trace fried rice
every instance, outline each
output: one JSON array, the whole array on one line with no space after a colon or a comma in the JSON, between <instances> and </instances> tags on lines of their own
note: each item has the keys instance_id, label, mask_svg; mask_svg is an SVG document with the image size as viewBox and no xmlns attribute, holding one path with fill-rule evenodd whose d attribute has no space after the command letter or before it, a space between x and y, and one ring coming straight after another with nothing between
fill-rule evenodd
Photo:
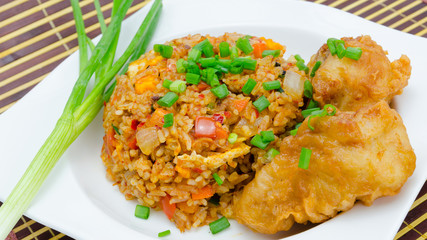
<instances>
[{"instance_id":1,"label":"fried rice","mask_svg":"<svg viewBox=\"0 0 427 240\"><path fill-rule=\"evenodd\" d=\"M171 58L162 57L160 53L151 50L129 65L128 71L125 75L117 77L117 84L111 98L106 104L103 117L105 132L104 143L101 156L106 168L107 176L119 189L128 200L135 199L142 205L164 211L171 221L182 231L207 224L217 219L219 214L232 217L232 197L253 179L256 172L265 164L271 161L267 153L272 147L278 149L279 143L302 118L299 109L304 105L303 92L305 73L297 68L295 58L284 59L285 47L269 39L233 33L227 33L219 37L196 35L191 35L166 42L165 45L174 47ZM188 60L189 51L206 38L213 46L214 54L219 55L219 44L226 41L232 48L240 38L247 38L252 46L258 45L268 49L280 50L279 56L259 56L258 48L248 55L239 50L239 56L257 60L255 70L246 69L237 74L227 73L219 74L219 82L227 86L229 93L225 98L220 99L211 91L212 87L203 81L198 84L187 84L185 91L178 94L179 98L171 107L160 106L158 102L170 90L164 86L165 79L172 81L186 80L186 73L177 71L177 61L181 59ZM251 139L262 131L274 131L275 139L263 150L251 144ZM197 126L201 120L215 123L214 132L210 136L196 133L201 126ZM252 103L264 95L270 104L265 110L260 111ZM250 94L244 94L241 90L250 77L257 82ZM280 89L266 91L262 83L280 80ZM173 113L173 126L164 127L164 114ZM237 134L237 140L229 142L228 138L231 133ZM214 175L220 178L215 180Z\"/></svg>"}]
</instances>

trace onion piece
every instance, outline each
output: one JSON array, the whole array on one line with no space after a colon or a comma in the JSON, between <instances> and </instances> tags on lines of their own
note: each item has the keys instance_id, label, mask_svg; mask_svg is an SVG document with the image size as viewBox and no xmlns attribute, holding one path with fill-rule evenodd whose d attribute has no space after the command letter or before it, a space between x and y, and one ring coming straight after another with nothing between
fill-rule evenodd
<instances>
[{"instance_id":1,"label":"onion piece","mask_svg":"<svg viewBox=\"0 0 427 240\"><path fill-rule=\"evenodd\" d=\"M143 153L147 155L151 154L156 147L160 145L160 142L158 138L157 131L156 127L151 127L147 128L142 128L138 130L136 134L137 144Z\"/></svg>"},{"instance_id":2,"label":"onion piece","mask_svg":"<svg viewBox=\"0 0 427 240\"><path fill-rule=\"evenodd\" d=\"M206 117L202 117L198 116L197 118L196 116L195 127L195 137L203 137L216 138L216 131L215 120L211 119L213 118Z\"/></svg>"},{"instance_id":3,"label":"onion piece","mask_svg":"<svg viewBox=\"0 0 427 240\"><path fill-rule=\"evenodd\" d=\"M298 73L291 71L287 71L283 83L284 89L288 95L295 99L302 98L303 93L304 89L304 81Z\"/></svg>"}]
</instances>

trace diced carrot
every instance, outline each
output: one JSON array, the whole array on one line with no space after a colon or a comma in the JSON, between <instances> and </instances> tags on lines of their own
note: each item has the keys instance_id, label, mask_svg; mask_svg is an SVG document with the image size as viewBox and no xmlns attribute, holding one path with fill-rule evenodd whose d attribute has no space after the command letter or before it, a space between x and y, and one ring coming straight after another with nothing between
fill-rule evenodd
<instances>
[{"instance_id":1,"label":"diced carrot","mask_svg":"<svg viewBox=\"0 0 427 240\"><path fill-rule=\"evenodd\" d=\"M268 49L275 50L285 50L284 46L276 42L275 42L271 39L266 39L263 37L259 38L263 40L267 43L266 44Z\"/></svg>"},{"instance_id":2,"label":"diced carrot","mask_svg":"<svg viewBox=\"0 0 427 240\"><path fill-rule=\"evenodd\" d=\"M171 197L170 195L166 195L165 197L161 198L161 203L162 209L168 218L168 219L172 219L173 216L175 212L176 208L176 204L174 203L172 204L170 203Z\"/></svg>"},{"instance_id":3,"label":"diced carrot","mask_svg":"<svg viewBox=\"0 0 427 240\"><path fill-rule=\"evenodd\" d=\"M243 99L234 100L233 103L233 108L238 110L238 112L240 112L244 110L247 105L249 101L249 98L241 98Z\"/></svg>"},{"instance_id":4,"label":"diced carrot","mask_svg":"<svg viewBox=\"0 0 427 240\"><path fill-rule=\"evenodd\" d=\"M129 148L134 149L138 149L138 147L136 137L134 137L130 139L127 144Z\"/></svg>"},{"instance_id":5,"label":"diced carrot","mask_svg":"<svg viewBox=\"0 0 427 240\"><path fill-rule=\"evenodd\" d=\"M228 134L229 135L227 131L225 130L220 126L216 126L216 132L215 130L216 135L216 139L224 139L228 138Z\"/></svg>"},{"instance_id":6,"label":"diced carrot","mask_svg":"<svg viewBox=\"0 0 427 240\"><path fill-rule=\"evenodd\" d=\"M182 166L176 165L175 169L182 177L186 178L190 178L191 174L190 176L191 172L190 169L181 167Z\"/></svg>"},{"instance_id":7,"label":"diced carrot","mask_svg":"<svg viewBox=\"0 0 427 240\"><path fill-rule=\"evenodd\" d=\"M164 123L164 115L169 113L170 112L166 110L161 108L157 108L151 116L147 121L145 124L146 127L151 127L155 126L162 127Z\"/></svg>"},{"instance_id":8,"label":"diced carrot","mask_svg":"<svg viewBox=\"0 0 427 240\"><path fill-rule=\"evenodd\" d=\"M206 89L210 86L209 85L202 81L197 85L199 91L207 90Z\"/></svg>"},{"instance_id":9,"label":"diced carrot","mask_svg":"<svg viewBox=\"0 0 427 240\"><path fill-rule=\"evenodd\" d=\"M254 54L255 58L262 58L262 52L267 49L267 48L266 44L262 43L257 43L252 45L254 50Z\"/></svg>"},{"instance_id":10,"label":"diced carrot","mask_svg":"<svg viewBox=\"0 0 427 240\"><path fill-rule=\"evenodd\" d=\"M137 94L141 94L149 90L154 90L156 86L156 79L154 76L148 75L150 76L145 76L139 79L135 82L135 90Z\"/></svg>"},{"instance_id":11,"label":"diced carrot","mask_svg":"<svg viewBox=\"0 0 427 240\"><path fill-rule=\"evenodd\" d=\"M208 198L214 195L214 190L211 185L206 185L206 186L200 189L199 189L197 193L193 193L192 195L192 199L194 200L198 200Z\"/></svg>"}]
</instances>

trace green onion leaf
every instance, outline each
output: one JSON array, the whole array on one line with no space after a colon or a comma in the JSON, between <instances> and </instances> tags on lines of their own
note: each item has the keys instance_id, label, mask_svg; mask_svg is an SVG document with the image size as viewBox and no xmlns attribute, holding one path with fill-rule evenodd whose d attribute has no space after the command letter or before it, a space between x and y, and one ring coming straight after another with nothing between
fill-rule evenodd
<instances>
[{"instance_id":1,"label":"green onion leaf","mask_svg":"<svg viewBox=\"0 0 427 240\"><path fill-rule=\"evenodd\" d=\"M203 68L212 67L216 65L217 63L217 59L213 57L209 57L211 58L202 58L200 59L200 63Z\"/></svg>"},{"instance_id":2,"label":"green onion leaf","mask_svg":"<svg viewBox=\"0 0 427 240\"><path fill-rule=\"evenodd\" d=\"M280 53L280 50L265 50L262 52L262 56L263 58L267 56L273 56L273 58L279 57Z\"/></svg>"},{"instance_id":3,"label":"green onion leaf","mask_svg":"<svg viewBox=\"0 0 427 240\"><path fill-rule=\"evenodd\" d=\"M176 62L177 72L180 73L184 73L186 70L185 66L186 62L184 59L180 59Z\"/></svg>"},{"instance_id":4,"label":"green onion leaf","mask_svg":"<svg viewBox=\"0 0 427 240\"><path fill-rule=\"evenodd\" d=\"M257 60L253 59L240 57L241 58L235 58L233 61L233 63L242 63L244 69L253 70L253 71L256 70Z\"/></svg>"},{"instance_id":5,"label":"green onion leaf","mask_svg":"<svg viewBox=\"0 0 427 240\"><path fill-rule=\"evenodd\" d=\"M224 58L230 56L230 50L229 43L224 41L225 42L221 42L219 45L220 56Z\"/></svg>"},{"instance_id":6,"label":"green onion leaf","mask_svg":"<svg viewBox=\"0 0 427 240\"><path fill-rule=\"evenodd\" d=\"M260 133L262 137L262 141L265 142L271 142L275 140L275 136L273 131L261 131Z\"/></svg>"},{"instance_id":7,"label":"green onion leaf","mask_svg":"<svg viewBox=\"0 0 427 240\"><path fill-rule=\"evenodd\" d=\"M228 141L230 144L234 144L237 140L238 139L238 135L235 133L230 133L228 137Z\"/></svg>"},{"instance_id":8,"label":"green onion leaf","mask_svg":"<svg viewBox=\"0 0 427 240\"><path fill-rule=\"evenodd\" d=\"M324 107L324 111L326 112L328 116L332 116L335 115L336 111L337 111L336 107L330 104L326 104ZM330 111L329 113L329 109L332 109L331 113Z\"/></svg>"},{"instance_id":9,"label":"green onion leaf","mask_svg":"<svg viewBox=\"0 0 427 240\"><path fill-rule=\"evenodd\" d=\"M257 108L258 112L262 112L265 109L270 105L270 103L266 97L265 96L261 96L261 97L257 99L257 100L253 102L253 105Z\"/></svg>"},{"instance_id":10,"label":"green onion leaf","mask_svg":"<svg viewBox=\"0 0 427 240\"><path fill-rule=\"evenodd\" d=\"M344 41L340 40L339 40L334 43L336 43L337 55L339 59L341 59L345 56L346 52L346 47L345 49Z\"/></svg>"},{"instance_id":11,"label":"green onion leaf","mask_svg":"<svg viewBox=\"0 0 427 240\"><path fill-rule=\"evenodd\" d=\"M216 172L215 174L214 172L213 177L215 181L216 181L218 185L222 185L223 183L223 181Z\"/></svg>"},{"instance_id":12,"label":"green onion leaf","mask_svg":"<svg viewBox=\"0 0 427 240\"><path fill-rule=\"evenodd\" d=\"M304 59L302 59L302 58L299 54L295 54L297 55L294 55L294 58L298 61L296 62L300 62L305 63Z\"/></svg>"},{"instance_id":13,"label":"green onion leaf","mask_svg":"<svg viewBox=\"0 0 427 240\"><path fill-rule=\"evenodd\" d=\"M217 62L217 64L228 69L229 68L231 67L232 61L233 60L225 59L218 59Z\"/></svg>"},{"instance_id":14,"label":"green onion leaf","mask_svg":"<svg viewBox=\"0 0 427 240\"><path fill-rule=\"evenodd\" d=\"M310 99L309 103L307 105L306 109L314 108L318 107L318 101L317 103L314 99Z\"/></svg>"},{"instance_id":15,"label":"green onion leaf","mask_svg":"<svg viewBox=\"0 0 427 240\"><path fill-rule=\"evenodd\" d=\"M242 51L247 55L248 55L253 52L253 48L250 43L248 38L244 37L240 38L239 38L236 43L237 48L238 48Z\"/></svg>"},{"instance_id":16,"label":"green onion leaf","mask_svg":"<svg viewBox=\"0 0 427 240\"><path fill-rule=\"evenodd\" d=\"M332 56L336 54L337 50L336 49L335 42L339 39L333 38L329 38L327 41L327 45Z\"/></svg>"},{"instance_id":17,"label":"green onion leaf","mask_svg":"<svg viewBox=\"0 0 427 240\"><path fill-rule=\"evenodd\" d=\"M137 205L135 209L135 214L134 212L135 217L141 218L144 219L148 219L150 214L150 208L145 206L139 205Z\"/></svg>"},{"instance_id":18,"label":"green onion leaf","mask_svg":"<svg viewBox=\"0 0 427 240\"><path fill-rule=\"evenodd\" d=\"M269 161L267 162L271 162L274 158L276 156L280 154L280 152L274 148L272 148L268 150L265 156L265 158Z\"/></svg>"},{"instance_id":19,"label":"green onion leaf","mask_svg":"<svg viewBox=\"0 0 427 240\"><path fill-rule=\"evenodd\" d=\"M118 128L112 124L112 126L115 132L119 135L121 135L121 134Z\"/></svg>"},{"instance_id":20,"label":"green onion leaf","mask_svg":"<svg viewBox=\"0 0 427 240\"><path fill-rule=\"evenodd\" d=\"M355 60L359 60L362 54L362 49L359 47L349 47L346 49L345 56L345 57Z\"/></svg>"},{"instance_id":21,"label":"green onion leaf","mask_svg":"<svg viewBox=\"0 0 427 240\"><path fill-rule=\"evenodd\" d=\"M308 169L311 156L313 150L302 147L301 151L300 156L298 167L306 170Z\"/></svg>"},{"instance_id":22,"label":"green onion leaf","mask_svg":"<svg viewBox=\"0 0 427 240\"><path fill-rule=\"evenodd\" d=\"M298 128L302 125L302 123L298 123L298 125L297 123L294 129L290 131L290 135L295 136L297 133Z\"/></svg>"},{"instance_id":23,"label":"green onion leaf","mask_svg":"<svg viewBox=\"0 0 427 240\"><path fill-rule=\"evenodd\" d=\"M174 119L173 117L173 113L167 113L169 114L165 114L164 117L164 123L163 128L167 128L173 126Z\"/></svg>"},{"instance_id":24,"label":"green onion leaf","mask_svg":"<svg viewBox=\"0 0 427 240\"><path fill-rule=\"evenodd\" d=\"M304 90L303 92L305 97L310 98L312 98L313 94L313 88L312 84L309 80L305 80L304 85Z\"/></svg>"},{"instance_id":25,"label":"green onion leaf","mask_svg":"<svg viewBox=\"0 0 427 240\"><path fill-rule=\"evenodd\" d=\"M201 75L200 74L200 69L198 65L197 66L196 62L189 60L190 61L186 61L184 65L187 70L188 73L192 73Z\"/></svg>"},{"instance_id":26,"label":"green onion leaf","mask_svg":"<svg viewBox=\"0 0 427 240\"><path fill-rule=\"evenodd\" d=\"M226 85L224 84L222 84L218 86L211 89L210 91L217 97L221 99L222 99L229 95L229 91Z\"/></svg>"},{"instance_id":27,"label":"green onion leaf","mask_svg":"<svg viewBox=\"0 0 427 240\"><path fill-rule=\"evenodd\" d=\"M317 61L313 67L310 74L310 77L314 77L316 72L320 66L322 62L321 61Z\"/></svg>"},{"instance_id":28,"label":"green onion leaf","mask_svg":"<svg viewBox=\"0 0 427 240\"><path fill-rule=\"evenodd\" d=\"M165 58L171 58L171 57L173 53L173 47L168 45L160 44L155 44L153 48L155 52L160 53L161 56Z\"/></svg>"},{"instance_id":29,"label":"green onion leaf","mask_svg":"<svg viewBox=\"0 0 427 240\"><path fill-rule=\"evenodd\" d=\"M186 73L186 82L190 84L198 85L200 82L200 75L191 73Z\"/></svg>"},{"instance_id":30,"label":"green onion leaf","mask_svg":"<svg viewBox=\"0 0 427 240\"><path fill-rule=\"evenodd\" d=\"M169 89L171 84L173 83L173 81L166 79L164 79L162 85L163 87Z\"/></svg>"},{"instance_id":31,"label":"green onion leaf","mask_svg":"<svg viewBox=\"0 0 427 240\"><path fill-rule=\"evenodd\" d=\"M158 233L158 237L163 237L167 236L171 234L171 231L169 230L168 230Z\"/></svg>"},{"instance_id":32,"label":"green onion leaf","mask_svg":"<svg viewBox=\"0 0 427 240\"><path fill-rule=\"evenodd\" d=\"M223 217L209 224L209 227L213 235L224 230L230 226L230 224L227 218L225 217Z\"/></svg>"},{"instance_id":33,"label":"green onion leaf","mask_svg":"<svg viewBox=\"0 0 427 240\"><path fill-rule=\"evenodd\" d=\"M281 82L279 80L275 80L275 81L264 82L263 84L263 88L268 91L271 90L280 89L281 87Z\"/></svg>"},{"instance_id":34,"label":"green onion leaf","mask_svg":"<svg viewBox=\"0 0 427 240\"><path fill-rule=\"evenodd\" d=\"M181 80L178 80L174 81L170 84L169 89L173 92L180 93L185 92L186 88L186 82Z\"/></svg>"},{"instance_id":35,"label":"green onion leaf","mask_svg":"<svg viewBox=\"0 0 427 240\"><path fill-rule=\"evenodd\" d=\"M168 92L161 98L156 102L161 106L166 107L170 107L177 101L179 97L176 93L172 92Z\"/></svg>"},{"instance_id":36,"label":"green onion leaf","mask_svg":"<svg viewBox=\"0 0 427 240\"><path fill-rule=\"evenodd\" d=\"M305 118L306 118L311 115L314 111L317 111L321 109L317 107L313 108L307 109L301 111L302 116Z\"/></svg>"},{"instance_id":37,"label":"green onion leaf","mask_svg":"<svg viewBox=\"0 0 427 240\"><path fill-rule=\"evenodd\" d=\"M245 94L250 94L255 87L257 83L254 79L250 78L249 78L244 85L242 89L242 92Z\"/></svg>"},{"instance_id":38,"label":"green onion leaf","mask_svg":"<svg viewBox=\"0 0 427 240\"><path fill-rule=\"evenodd\" d=\"M189 53L188 56L188 60L196 62L198 62L201 57L202 53L201 51L195 48L192 48Z\"/></svg>"},{"instance_id":39,"label":"green onion leaf","mask_svg":"<svg viewBox=\"0 0 427 240\"><path fill-rule=\"evenodd\" d=\"M251 140L250 143L255 146L259 148L264 149L268 146L270 142L267 142L263 141L262 136L260 134L256 134Z\"/></svg>"},{"instance_id":40,"label":"green onion leaf","mask_svg":"<svg viewBox=\"0 0 427 240\"><path fill-rule=\"evenodd\" d=\"M232 59L239 57L239 52L237 47L236 46L232 46L230 52L231 50L230 55L230 59L234 60Z\"/></svg>"},{"instance_id":41,"label":"green onion leaf","mask_svg":"<svg viewBox=\"0 0 427 240\"><path fill-rule=\"evenodd\" d=\"M239 74L243 72L243 63L241 62L232 62L231 65L230 69L230 73L235 74Z\"/></svg>"},{"instance_id":42,"label":"green onion leaf","mask_svg":"<svg viewBox=\"0 0 427 240\"><path fill-rule=\"evenodd\" d=\"M213 46L207 38L192 48L195 48L203 52L203 54L207 57L212 57L214 55Z\"/></svg>"},{"instance_id":43,"label":"green onion leaf","mask_svg":"<svg viewBox=\"0 0 427 240\"><path fill-rule=\"evenodd\" d=\"M304 63L303 61L297 61L296 65L300 71L306 71L304 72L308 73L309 69Z\"/></svg>"}]
</instances>

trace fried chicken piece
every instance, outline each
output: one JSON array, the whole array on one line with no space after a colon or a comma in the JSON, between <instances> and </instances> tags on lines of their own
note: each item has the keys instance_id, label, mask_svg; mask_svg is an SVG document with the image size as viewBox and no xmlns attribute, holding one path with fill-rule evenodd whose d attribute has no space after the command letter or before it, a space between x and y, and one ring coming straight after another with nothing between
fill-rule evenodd
<instances>
[{"instance_id":1,"label":"fried chicken piece","mask_svg":"<svg viewBox=\"0 0 427 240\"><path fill-rule=\"evenodd\" d=\"M337 112L336 116L313 117L309 124L314 127L314 132L307 127L307 118L299 128L297 135L284 138L280 148L280 153L269 165L265 165L256 175L253 181L248 184L240 194L235 196L233 204L233 212L234 218L258 232L270 234L283 230L288 230L294 222L303 223L310 221L314 223L322 222L333 217L340 211L346 211L352 208L356 200L360 200L364 205L370 205L379 197L397 194L407 179L414 171L416 158L408 138L406 130L400 117L396 111L391 109L384 100L373 105L363 108L356 112ZM312 153L308 170L297 168L302 147L311 149Z\"/></svg>"},{"instance_id":2,"label":"fried chicken piece","mask_svg":"<svg viewBox=\"0 0 427 240\"><path fill-rule=\"evenodd\" d=\"M411 71L410 60L406 55L402 55L400 59L390 62L386 55L387 53L374 41L368 36L362 36L355 38L342 38L345 42L345 47L360 47L362 50L362 55L360 59L356 61L346 57L339 59L336 55L332 56L327 45L325 43L311 59L308 65L311 69L317 60L323 62L315 75L311 80L314 90L314 99L322 105L329 103L344 111L354 111L362 107L384 100L389 103L394 95L402 94L402 90L408 83Z\"/></svg>"}]
</instances>

